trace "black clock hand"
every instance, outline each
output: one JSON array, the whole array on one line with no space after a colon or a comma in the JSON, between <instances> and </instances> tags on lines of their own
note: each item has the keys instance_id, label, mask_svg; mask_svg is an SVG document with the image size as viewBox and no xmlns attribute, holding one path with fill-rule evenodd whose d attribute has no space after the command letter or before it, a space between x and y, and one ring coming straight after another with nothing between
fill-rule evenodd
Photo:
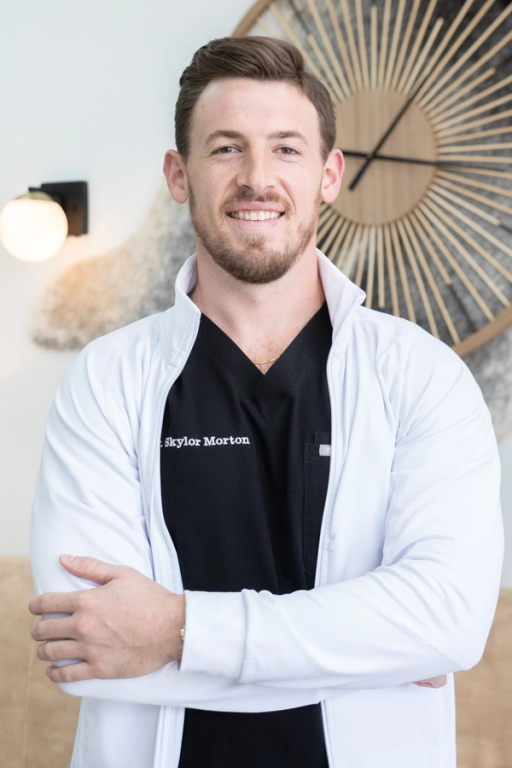
<instances>
[{"instance_id":1,"label":"black clock hand","mask_svg":"<svg viewBox=\"0 0 512 768\"><path fill-rule=\"evenodd\" d=\"M372 159L396 162L418 164L445 167L449 167L482 168L486 168L490 170L502 170L482 164L468 163L463 161L454 161L438 160L434 161L423 159L380 154L375 152ZM341 150L343 154L348 157L368 157L368 153L356 151L348 151ZM348 189L353 189L352 184Z\"/></svg>"},{"instance_id":2,"label":"black clock hand","mask_svg":"<svg viewBox=\"0 0 512 768\"><path fill-rule=\"evenodd\" d=\"M375 147L370 153L362 154L367 158L349 185L349 190L353 190L368 167L374 159L376 154L393 130L412 102L416 94L415 91L408 99L387 130Z\"/></svg>"}]
</instances>

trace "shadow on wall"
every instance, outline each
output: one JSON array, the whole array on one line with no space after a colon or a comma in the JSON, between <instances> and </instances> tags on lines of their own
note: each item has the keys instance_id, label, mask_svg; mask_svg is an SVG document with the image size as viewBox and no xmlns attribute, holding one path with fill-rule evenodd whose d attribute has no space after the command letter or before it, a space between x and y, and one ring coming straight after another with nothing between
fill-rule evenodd
<instances>
[{"instance_id":1,"label":"shadow on wall","mask_svg":"<svg viewBox=\"0 0 512 768\"><path fill-rule=\"evenodd\" d=\"M45 347L60 350L79 350L94 339L146 316L166 309L174 303L174 281L181 265L195 250L195 242L187 206L173 202L164 179L154 198L147 216L137 231L122 245L101 256L85 260L69 268L48 287L35 311L32 335L33 341ZM512 326L495 339L464 359L480 386L491 413L498 442L512 432Z\"/></svg>"}]
</instances>

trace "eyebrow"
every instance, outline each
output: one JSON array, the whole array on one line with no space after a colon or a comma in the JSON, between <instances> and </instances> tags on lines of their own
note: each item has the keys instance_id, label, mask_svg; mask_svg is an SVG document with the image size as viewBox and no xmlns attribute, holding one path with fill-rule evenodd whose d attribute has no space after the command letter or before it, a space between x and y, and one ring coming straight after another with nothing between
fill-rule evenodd
<instances>
[{"instance_id":1,"label":"eyebrow","mask_svg":"<svg viewBox=\"0 0 512 768\"><path fill-rule=\"evenodd\" d=\"M237 131L227 130L220 129L211 133L207 138L205 143L208 145L219 138L245 140L245 135ZM297 138L307 145L308 143L306 137L298 131L290 130L286 131L275 131L268 135L268 139L280 139Z\"/></svg>"}]
</instances>

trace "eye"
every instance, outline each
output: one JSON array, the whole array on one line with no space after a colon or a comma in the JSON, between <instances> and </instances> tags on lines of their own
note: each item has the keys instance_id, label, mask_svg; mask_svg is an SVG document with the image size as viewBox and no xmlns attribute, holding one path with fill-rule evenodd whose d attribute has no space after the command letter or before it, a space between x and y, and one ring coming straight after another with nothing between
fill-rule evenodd
<instances>
[{"instance_id":1,"label":"eye","mask_svg":"<svg viewBox=\"0 0 512 768\"><path fill-rule=\"evenodd\" d=\"M238 151L238 149L232 145L227 145L229 146L223 146L216 149L211 153L213 154L230 154Z\"/></svg>"},{"instance_id":2,"label":"eye","mask_svg":"<svg viewBox=\"0 0 512 768\"><path fill-rule=\"evenodd\" d=\"M293 148L288 146L283 146L285 147L279 147L278 150L280 152L287 155L293 155L298 154L297 150Z\"/></svg>"}]
</instances>

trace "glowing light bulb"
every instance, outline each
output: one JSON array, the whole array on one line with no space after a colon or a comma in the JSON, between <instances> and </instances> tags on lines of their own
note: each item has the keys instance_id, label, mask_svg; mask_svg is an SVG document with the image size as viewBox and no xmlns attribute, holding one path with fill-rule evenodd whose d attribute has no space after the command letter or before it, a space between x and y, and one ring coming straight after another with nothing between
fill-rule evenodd
<instances>
[{"instance_id":1,"label":"glowing light bulb","mask_svg":"<svg viewBox=\"0 0 512 768\"><path fill-rule=\"evenodd\" d=\"M42 261L49 258L58 252L65 242L68 231L68 222L63 208L44 192L29 192L10 201L5 205L0 214L0 240L7 251L15 257L23 261L32 262Z\"/></svg>"}]
</instances>

